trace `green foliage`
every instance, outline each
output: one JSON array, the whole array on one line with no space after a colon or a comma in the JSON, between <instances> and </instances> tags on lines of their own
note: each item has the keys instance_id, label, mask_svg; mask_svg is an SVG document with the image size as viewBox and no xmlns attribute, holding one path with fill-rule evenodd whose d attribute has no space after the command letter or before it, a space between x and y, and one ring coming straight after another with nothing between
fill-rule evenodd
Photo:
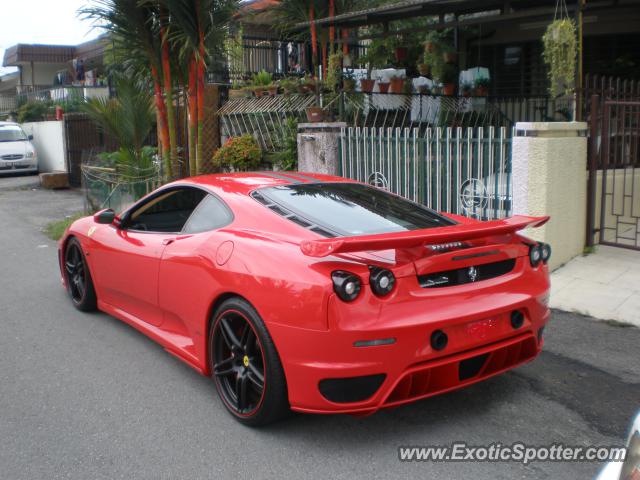
<instances>
[{"instance_id":1,"label":"green foliage","mask_svg":"<svg viewBox=\"0 0 640 480\"><path fill-rule=\"evenodd\" d=\"M273 81L272 74L264 70L260 71L260 72L253 75L252 82L253 86L260 87L267 87L272 85Z\"/></svg>"},{"instance_id":2,"label":"green foliage","mask_svg":"<svg viewBox=\"0 0 640 480\"><path fill-rule=\"evenodd\" d=\"M328 61L327 74L325 81L327 86L330 91L336 92L338 89L341 76L343 54L341 50L339 50L329 55Z\"/></svg>"},{"instance_id":3,"label":"green foliage","mask_svg":"<svg viewBox=\"0 0 640 480\"><path fill-rule=\"evenodd\" d=\"M434 71L434 77L438 79L442 84L452 84L457 83L458 77L458 71L456 66L449 64L443 63L439 65L437 73Z\"/></svg>"},{"instance_id":4,"label":"green foliage","mask_svg":"<svg viewBox=\"0 0 640 480\"><path fill-rule=\"evenodd\" d=\"M128 78L120 77L114 79L118 97L113 99L97 98L89 100L82 105L82 110L107 133L115 138L121 147L118 153L120 159L119 164L128 165L130 169L145 169L149 167L149 150L145 150L144 144L154 126L155 118L151 94L148 88Z\"/></svg>"},{"instance_id":5,"label":"green foliage","mask_svg":"<svg viewBox=\"0 0 640 480\"><path fill-rule=\"evenodd\" d=\"M386 67L391 64L394 52L393 53L396 43L396 39L393 37L386 37L382 38L376 38L372 40L367 49L367 53L363 57L363 62L370 64L370 69L375 68L377 69Z\"/></svg>"},{"instance_id":6,"label":"green foliage","mask_svg":"<svg viewBox=\"0 0 640 480\"><path fill-rule=\"evenodd\" d=\"M490 84L490 79L485 77L480 77L475 80L474 84L476 88L489 88Z\"/></svg>"},{"instance_id":7,"label":"green foliage","mask_svg":"<svg viewBox=\"0 0 640 480\"><path fill-rule=\"evenodd\" d=\"M17 112L18 116L18 123L31 122L35 122L44 120L45 116L50 110L50 103L36 100L31 100L26 102L19 107Z\"/></svg>"},{"instance_id":8,"label":"green foliage","mask_svg":"<svg viewBox=\"0 0 640 480\"><path fill-rule=\"evenodd\" d=\"M123 179L146 178L153 175L156 170L154 160L157 154L157 148L150 146L144 146L138 151L134 152L125 148L121 148L114 152L106 152L98 154L99 159L102 167L113 168L119 176Z\"/></svg>"},{"instance_id":9,"label":"green foliage","mask_svg":"<svg viewBox=\"0 0 640 480\"><path fill-rule=\"evenodd\" d=\"M277 166L282 170L288 171L297 169L298 154L297 135L297 120L291 117L287 119L287 125L284 131L282 150L274 154L273 157Z\"/></svg>"},{"instance_id":10,"label":"green foliage","mask_svg":"<svg viewBox=\"0 0 640 480\"><path fill-rule=\"evenodd\" d=\"M555 97L561 94L572 90L575 79L577 52L576 27L575 23L572 19L566 18L564 19L554 20L548 27L543 37L544 50L543 54L543 58L549 69L549 78L550 82L549 91L551 96Z\"/></svg>"},{"instance_id":11,"label":"green foliage","mask_svg":"<svg viewBox=\"0 0 640 480\"><path fill-rule=\"evenodd\" d=\"M246 134L239 137L232 137L227 140L224 145L217 150L213 157L213 163L218 167L235 171L247 171L257 168L260 163L262 156L261 150L257 142L251 134Z\"/></svg>"}]
</instances>

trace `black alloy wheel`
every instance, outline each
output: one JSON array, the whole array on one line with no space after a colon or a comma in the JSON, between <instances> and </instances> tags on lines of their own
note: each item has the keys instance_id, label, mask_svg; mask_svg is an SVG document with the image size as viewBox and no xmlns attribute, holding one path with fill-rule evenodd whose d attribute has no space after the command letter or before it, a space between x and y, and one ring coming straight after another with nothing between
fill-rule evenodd
<instances>
[{"instance_id":1,"label":"black alloy wheel","mask_svg":"<svg viewBox=\"0 0 640 480\"><path fill-rule=\"evenodd\" d=\"M218 309L214 318L210 340L211 356L211 369L217 389L227 410L243 423L253 426L265 425L281 418L288 408L285 380L277 353L263 323L255 310L245 300L233 298L224 302Z\"/></svg>"},{"instance_id":2,"label":"black alloy wheel","mask_svg":"<svg viewBox=\"0 0 640 480\"><path fill-rule=\"evenodd\" d=\"M74 237L68 243L65 253L64 262L65 278L69 294L75 307L83 311L88 311L95 310L96 306L96 297L91 276L80 244Z\"/></svg>"}]
</instances>

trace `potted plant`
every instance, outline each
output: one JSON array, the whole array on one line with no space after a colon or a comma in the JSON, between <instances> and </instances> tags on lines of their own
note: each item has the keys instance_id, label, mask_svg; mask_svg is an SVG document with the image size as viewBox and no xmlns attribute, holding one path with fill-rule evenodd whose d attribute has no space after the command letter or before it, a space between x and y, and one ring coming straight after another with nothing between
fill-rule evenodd
<instances>
[{"instance_id":1,"label":"potted plant","mask_svg":"<svg viewBox=\"0 0 640 480\"><path fill-rule=\"evenodd\" d=\"M311 106L306 108L306 113L307 119L309 123L315 123L322 122L325 116L323 108L318 106Z\"/></svg>"},{"instance_id":2,"label":"potted plant","mask_svg":"<svg viewBox=\"0 0 640 480\"><path fill-rule=\"evenodd\" d=\"M279 85L283 90L285 94L291 94L297 92L298 84L298 79L296 78L287 77L287 78L282 79L279 81Z\"/></svg>"},{"instance_id":3,"label":"potted plant","mask_svg":"<svg viewBox=\"0 0 640 480\"><path fill-rule=\"evenodd\" d=\"M361 90L366 93L371 93L375 84L375 81L371 79L371 73L374 68L382 68L388 65L390 62L391 55L389 47L396 40L392 39L374 39L369 46L367 52L363 58L364 63L368 63L367 75L367 79L361 79Z\"/></svg>"},{"instance_id":4,"label":"potted plant","mask_svg":"<svg viewBox=\"0 0 640 480\"><path fill-rule=\"evenodd\" d=\"M391 93L403 93L405 80L404 78L396 75L395 75L391 77L390 82L390 89Z\"/></svg>"},{"instance_id":5,"label":"potted plant","mask_svg":"<svg viewBox=\"0 0 640 480\"><path fill-rule=\"evenodd\" d=\"M272 88L272 75L264 70L263 70L258 73L254 74L252 78L252 83L255 96L259 98L269 93L269 89ZM276 89L277 92L277 86Z\"/></svg>"},{"instance_id":6,"label":"potted plant","mask_svg":"<svg viewBox=\"0 0 640 480\"><path fill-rule=\"evenodd\" d=\"M457 69L454 65L445 63L442 67L442 70L439 79L443 86L443 94L447 96L451 96L455 95L458 73Z\"/></svg>"},{"instance_id":7,"label":"potted plant","mask_svg":"<svg viewBox=\"0 0 640 480\"><path fill-rule=\"evenodd\" d=\"M427 77L429 76L431 72L431 68L429 64L425 63L418 63L417 67L418 71L421 76Z\"/></svg>"},{"instance_id":8,"label":"potted plant","mask_svg":"<svg viewBox=\"0 0 640 480\"><path fill-rule=\"evenodd\" d=\"M488 94L490 83L490 79L485 77L481 77L475 80L475 92L477 96L488 96Z\"/></svg>"},{"instance_id":9,"label":"potted plant","mask_svg":"<svg viewBox=\"0 0 640 480\"><path fill-rule=\"evenodd\" d=\"M298 91L302 94L307 94L315 92L316 80L307 74L300 80L298 87Z\"/></svg>"},{"instance_id":10,"label":"potted plant","mask_svg":"<svg viewBox=\"0 0 640 480\"><path fill-rule=\"evenodd\" d=\"M343 91L349 93L355 91L356 82L354 78L353 77L353 73L351 72L347 72L343 74L342 85Z\"/></svg>"},{"instance_id":11,"label":"potted plant","mask_svg":"<svg viewBox=\"0 0 640 480\"><path fill-rule=\"evenodd\" d=\"M245 90L243 85L236 81L234 81L231 86L228 92L230 100L232 98L236 98L245 97L246 95L246 90Z\"/></svg>"},{"instance_id":12,"label":"potted plant","mask_svg":"<svg viewBox=\"0 0 640 480\"><path fill-rule=\"evenodd\" d=\"M443 61L447 64L456 64L457 62L457 54L454 48L450 46L444 46L442 47L442 51Z\"/></svg>"},{"instance_id":13,"label":"potted plant","mask_svg":"<svg viewBox=\"0 0 640 480\"><path fill-rule=\"evenodd\" d=\"M422 95L430 95L431 93L431 89L426 85L420 85L418 88L418 93Z\"/></svg>"},{"instance_id":14,"label":"potted plant","mask_svg":"<svg viewBox=\"0 0 640 480\"><path fill-rule=\"evenodd\" d=\"M470 83L466 82L461 85L461 91L463 96L467 97L471 96L473 88L473 85Z\"/></svg>"},{"instance_id":15,"label":"potted plant","mask_svg":"<svg viewBox=\"0 0 640 480\"><path fill-rule=\"evenodd\" d=\"M380 93L387 93L389 92L390 82L382 81L382 77L378 77L377 82L377 83Z\"/></svg>"},{"instance_id":16,"label":"potted plant","mask_svg":"<svg viewBox=\"0 0 640 480\"><path fill-rule=\"evenodd\" d=\"M549 90L552 98L572 89L575 76L575 70L577 54L576 28L573 20L568 18L554 20L548 27L543 37L544 50L543 55L544 62L549 66L549 74L550 85Z\"/></svg>"}]
</instances>

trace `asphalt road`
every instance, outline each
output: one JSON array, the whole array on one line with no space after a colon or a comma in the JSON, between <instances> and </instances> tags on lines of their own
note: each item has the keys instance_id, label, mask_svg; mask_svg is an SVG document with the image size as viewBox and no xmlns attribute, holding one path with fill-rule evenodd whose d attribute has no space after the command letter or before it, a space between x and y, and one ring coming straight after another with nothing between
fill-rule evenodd
<instances>
[{"instance_id":1,"label":"asphalt road","mask_svg":"<svg viewBox=\"0 0 640 480\"><path fill-rule=\"evenodd\" d=\"M526 466L516 463L400 463L397 448L401 445L444 445L461 440L473 445L521 442L536 445L558 443L586 446L620 444L640 403L640 329L603 324L577 315L556 312L548 329L546 349L535 362L470 388L364 418L297 415L272 427L256 431L237 424L224 410L211 383L132 328L104 314L83 314L74 310L60 286L53 243L40 232L46 222L80 210L82 202L78 192L49 192L29 187L36 177L0 178L0 474L1 479L202 478L388 478L491 479L592 478L601 466L596 463L536 463Z\"/></svg>"}]
</instances>

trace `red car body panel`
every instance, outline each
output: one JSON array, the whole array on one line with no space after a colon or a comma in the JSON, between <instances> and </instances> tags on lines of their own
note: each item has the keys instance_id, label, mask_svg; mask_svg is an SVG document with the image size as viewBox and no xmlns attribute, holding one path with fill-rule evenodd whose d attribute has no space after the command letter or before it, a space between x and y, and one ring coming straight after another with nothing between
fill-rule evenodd
<instances>
[{"instance_id":1,"label":"red car body panel","mask_svg":"<svg viewBox=\"0 0 640 480\"><path fill-rule=\"evenodd\" d=\"M488 223L450 215L459 225L395 234L326 239L269 210L249 195L256 189L295 182L353 182L342 178L313 174L280 173L276 174L231 174L194 177L167 185L163 189L183 185L206 189L224 201L233 213L235 219L223 229L187 235L125 231L115 225L97 224L91 216L74 222L60 242L61 272L64 247L71 235L80 241L92 274L99 309L132 325L204 375L210 375L208 341L211 314L218 303L230 295L240 295L254 306L267 326L285 370L291 408L305 412L366 414L471 384L534 359L542 347L541 329L548 320L549 271L544 263L532 268L528 257L530 241L516 232L526 225L542 225L548 218L517 217ZM509 272L486 280L441 288L422 288L418 276L508 260L516 263ZM325 379L357 377L384 373L385 379L370 399L342 404L330 401L319 391L319 382ZM354 302L345 303L334 292L330 272L344 269L361 277L363 290ZM368 285L369 267L373 265L391 269L397 280L394 290L385 297L376 297ZM457 373L462 361L486 355L483 368L470 378L462 379ZM448 334L447 348L438 352L430 346L429 335L438 328ZM464 250L430 251L424 244L466 241ZM395 338L392 344L356 348L355 342ZM513 329L509 317L515 309L524 313L524 325Z\"/></svg>"}]
</instances>

